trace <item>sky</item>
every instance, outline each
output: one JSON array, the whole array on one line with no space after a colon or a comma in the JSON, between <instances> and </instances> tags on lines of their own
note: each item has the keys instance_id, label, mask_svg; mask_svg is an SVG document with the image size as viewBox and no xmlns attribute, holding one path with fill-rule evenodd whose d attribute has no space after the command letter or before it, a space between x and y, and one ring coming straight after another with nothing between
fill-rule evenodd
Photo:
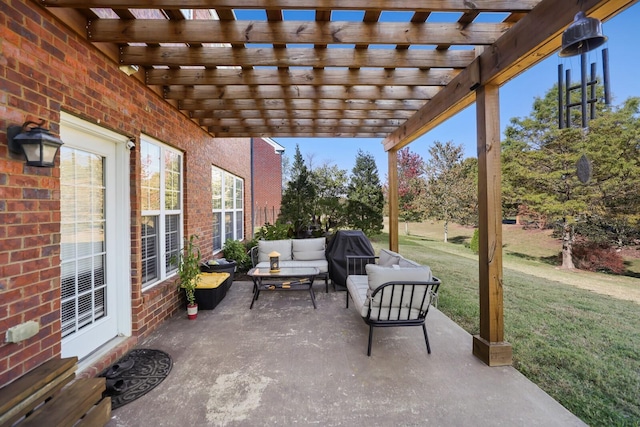
<instances>
[{"instance_id":1,"label":"sky","mask_svg":"<svg viewBox=\"0 0 640 427\"><path fill-rule=\"evenodd\" d=\"M640 96L640 54L636 45L638 38L635 27L640 21L640 3L637 3L603 24L603 34L609 38L603 46L587 54L588 63L597 62L598 75L602 75L602 48L608 48L609 56L610 82L614 105L618 105L631 96ZM564 69L571 68L574 76L579 78L580 56L561 58L554 54L504 85L500 89L500 124L503 131L513 117L527 117L531 111L534 99L543 96L558 81L558 64L563 64ZM272 138L285 148L285 154L292 162L296 146L299 146L305 161L312 161L311 167L316 167L325 163L334 164L340 168L351 172L358 150L361 149L374 157L381 180L386 181L388 167L387 154L383 149L381 139L334 138ZM472 105L436 128L413 141L409 146L412 152L419 153L425 160L429 157L428 150L434 141L446 142L451 141L456 145L463 145L465 157L477 157L476 144L475 105Z\"/></svg>"}]
</instances>

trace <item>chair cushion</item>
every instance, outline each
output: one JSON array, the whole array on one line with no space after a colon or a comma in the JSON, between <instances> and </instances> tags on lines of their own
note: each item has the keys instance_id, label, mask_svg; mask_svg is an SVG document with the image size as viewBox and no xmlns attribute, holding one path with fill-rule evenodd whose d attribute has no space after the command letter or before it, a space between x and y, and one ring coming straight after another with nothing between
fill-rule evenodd
<instances>
[{"instance_id":1,"label":"chair cushion","mask_svg":"<svg viewBox=\"0 0 640 427\"><path fill-rule=\"evenodd\" d=\"M367 276L363 275L347 275L346 286L353 302L353 306L360 315L364 317L366 316L368 311L367 298L368 291Z\"/></svg>"},{"instance_id":2,"label":"chair cushion","mask_svg":"<svg viewBox=\"0 0 640 427\"><path fill-rule=\"evenodd\" d=\"M371 264L367 264L366 267L369 288L373 291L385 283L389 282L406 281L427 282L432 280L432 274L430 268L427 266L405 268L399 267L394 268Z\"/></svg>"},{"instance_id":3,"label":"chair cushion","mask_svg":"<svg viewBox=\"0 0 640 427\"><path fill-rule=\"evenodd\" d=\"M285 240L262 240L258 241L258 262L269 262L269 254L274 251L279 252L281 261L292 260L291 240L287 239Z\"/></svg>"},{"instance_id":4,"label":"chair cushion","mask_svg":"<svg viewBox=\"0 0 640 427\"><path fill-rule=\"evenodd\" d=\"M386 249L381 249L379 255L378 265L386 267L396 264L398 264L400 259L402 258L400 254Z\"/></svg>"},{"instance_id":5,"label":"chair cushion","mask_svg":"<svg viewBox=\"0 0 640 427\"><path fill-rule=\"evenodd\" d=\"M407 259L403 257L401 257L397 265L401 268L410 268L421 267L421 265L416 262Z\"/></svg>"},{"instance_id":6,"label":"chair cushion","mask_svg":"<svg viewBox=\"0 0 640 427\"><path fill-rule=\"evenodd\" d=\"M372 310L370 318L385 320L392 319L399 314L403 316L407 316L411 319L417 319L420 314L420 309L426 310L431 301L432 296L431 291L433 287L426 285L413 286L407 285L387 286L373 297L373 292L385 283L392 282L429 282L433 280L430 268L426 266L405 268L383 267L372 265L366 265L369 288L365 305L371 304ZM366 315L364 308L362 312L365 317Z\"/></svg>"}]
</instances>

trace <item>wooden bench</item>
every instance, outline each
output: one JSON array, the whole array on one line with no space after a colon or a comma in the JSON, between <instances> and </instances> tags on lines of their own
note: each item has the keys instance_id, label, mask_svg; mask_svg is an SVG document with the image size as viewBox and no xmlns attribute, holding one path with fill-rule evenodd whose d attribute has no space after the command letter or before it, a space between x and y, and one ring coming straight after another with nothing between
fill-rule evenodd
<instances>
[{"instance_id":1,"label":"wooden bench","mask_svg":"<svg viewBox=\"0 0 640 427\"><path fill-rule=\"evenodd\" d=\"M103 426L109 421L111 414L111 397L102 398L106 387L105 378L82 378L74 381L77 361L76 357L62 359L56 358L46 362L9 384L0 389L0 427L17 426L21 427L32 426Z\"/></svg>"}]
</instances>

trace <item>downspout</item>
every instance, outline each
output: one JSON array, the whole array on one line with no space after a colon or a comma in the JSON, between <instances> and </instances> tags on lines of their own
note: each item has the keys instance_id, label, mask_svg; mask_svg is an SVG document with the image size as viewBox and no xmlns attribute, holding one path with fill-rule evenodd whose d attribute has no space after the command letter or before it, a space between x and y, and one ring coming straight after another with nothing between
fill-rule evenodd
<instances>
[{"instance_id":1,"label":"downspout","mask_svg":"<svg viewBox=\"0 0 640 427\"><path fill-rule=\"evenodd\" d=\"M252 136L250 139L250 166L251 164L250 171L251 175L250 179L251 185L251 227L250 226L251 232L251 239L254 235L255 214L254 205L255 207L254 194L254 139Z\"/></svg>"}]
</instances>

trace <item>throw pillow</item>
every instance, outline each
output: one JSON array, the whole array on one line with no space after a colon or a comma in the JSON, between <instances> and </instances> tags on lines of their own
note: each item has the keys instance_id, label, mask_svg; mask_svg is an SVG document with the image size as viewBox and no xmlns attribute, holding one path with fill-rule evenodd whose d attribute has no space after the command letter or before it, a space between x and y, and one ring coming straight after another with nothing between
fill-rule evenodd
<instances>
[{"instance_id":1,"label":"throw pillow","mask_svg":"<svg viewBox=\"0 0 640 427\"><path fill-rule=\"evenodd\" d=\"M379 256L378 265L387 267L396 264L398 264L400 259L402 258L400 254L386 249L381 249Z\"/></svg>"}]
</instances>

